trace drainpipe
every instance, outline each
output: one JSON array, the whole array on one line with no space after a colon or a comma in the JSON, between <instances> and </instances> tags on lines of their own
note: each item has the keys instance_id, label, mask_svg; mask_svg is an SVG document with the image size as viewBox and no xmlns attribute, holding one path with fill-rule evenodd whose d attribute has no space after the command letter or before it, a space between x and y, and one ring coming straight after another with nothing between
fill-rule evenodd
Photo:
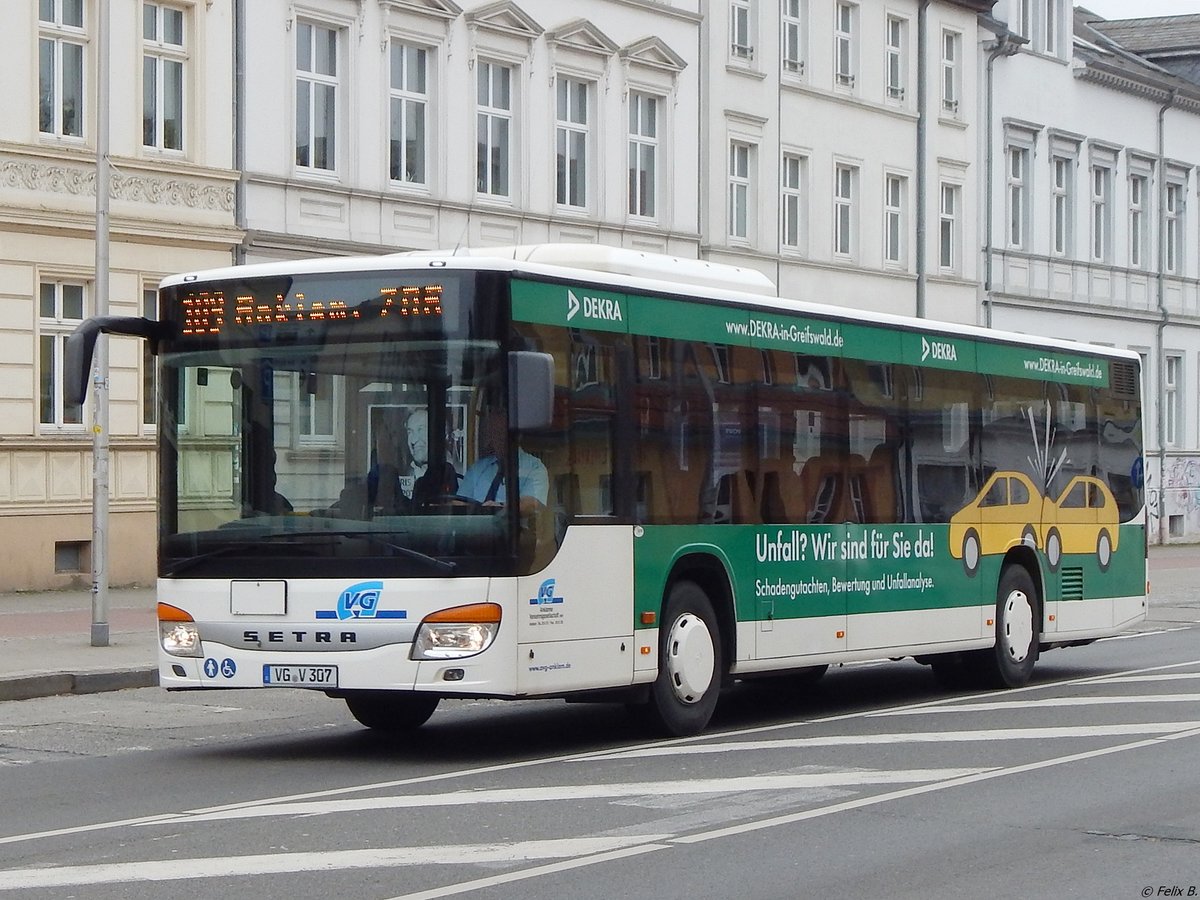
<instances>
[{"instance_id":1,"label":"drainpipe","mask_svg":"<svg viewBox=\"0 0 1200 900\"><path fill-rule=\"evenodd\" d=\"M927 56L928 42L928 16L929 0L921 0L918 12L917 61L917 101L918 111L916 157L917 182L916 213L916 245L915 249L916 277L915 315L922 319L926 314L926 281L927 277L926 240L927 211L926 207L927 189L926 159L927 155L928 106L927 88L928 74Z\"/></svg>"},{"instance_id":2,"label":"drainpipe","mask_svg":"<svg viewBox=\"0 0 1200 900\"><path fill-rule=\"evenodd\" d=\"M1166 456L1165 374L1165 332L1170 320L1165 297L1166 226L1165 216L1166 186L1165 155L1165 113L1174 104L1175 92L1172 88L1168 93L1165 102L1160 106L1157 116L1157 158L1159 186L1158 249L1156 288L1159 319L1156 331L1157 365L1157 432L1159 447L1159 543L1165 545L1169 530L1166 512L1165 468Z\"/></svg>"},{"instance_id":3,"label":"drainpipe","mask_svg":"<svg viewBox=\"0 0 1200 900\"><path fill-rule=\"evenodd\" d=\"M1013 57L1028 40L1008 32L983 47L987 52L985 98L985 175L984 184L985 196L984 295L985 327L993 328L993 259L994 255L993 236L993 214L995 187L993 183L994 173L994 152L996 140L994 133L994 95L993 64L998 57Z\"/></svg>"},{"instance_id":4,"label":"drainpipe","mask_svg":"<svg viewBox=\"0 0 1200 900\"><path fill-rule=\"evenodd\" d=\"M244 235L233 250L233 261L236 266L246 262L246 226L245 195L246 191L245 162L245 0L234 0L233 69L234 80L233 91L233 165L239 177L235 185L235 226Z\"/></svg>"}]
</instances>

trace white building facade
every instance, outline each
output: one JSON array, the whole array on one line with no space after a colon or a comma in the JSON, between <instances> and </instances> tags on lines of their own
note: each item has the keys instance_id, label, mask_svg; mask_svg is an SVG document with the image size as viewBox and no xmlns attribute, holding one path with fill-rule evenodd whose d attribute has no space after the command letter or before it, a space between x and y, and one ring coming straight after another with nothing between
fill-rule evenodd
<instances>
[{"instance_id":1,"label":"white building facade","mask_svg":"<svg viewBox=\"0 0 1200 900\"><path fill-rule=\"evenodd\" d=\"M1143 357L1145 472L1152 541L1200 539L1200 431L1196 387L1200 371L1200 229L1197 167L1200 163L1200 87L1145 62L1108 38L1090 14L1059 4L1031 4L1017 0L1000 0L994 12L1023 42L1015 56L993 58L994 111L991 135L991 229L984 223L983 323L1000 328L1134 349Z\"/></svg>"},{"instance_id":2,"label":"white building facade","mask_svg":"<svg viewBox=\"0 0 1200 900\"><path fill-rule=\"evenodd\" d=\"M695 258L697 250L698 15L695 3L662 3L649 0L585 0L568 4L539 0L457 4L449 0L309 0L257 0L240 4L244 73L240 93L245 109L237 124L245 188L239 215L247 233L243 257L249 262L320 253L373 253L412 249L563 241L611 244Z\"/></svg>"},{"instance_id":3,"label":"white building facade","mask_svg":"<svg viewBox=\"0 0 1200 900\"><path fill-rule=\"evenodd\" d=\"M0 58L4 58L4 116L0 117L0 465L0 540L6 548L0 572L0 590L49 588L89 583L92 526L92 411L65 404L61 385L64 338L95 308L97 9L93 0L40 0L6 5L6 27L0 30ZM228 263L241 237L234 223L235 174L229 128L232 91L231 10L227 2L113 2L111 6L111 212L110 311L115 315L152 314L159 279L173 272ZM111 340L109 577L114 584L151 581L154 574L156 464L152 373L139 340Z\"/></svg>"},{"instance_id":4,"label":"white building facade","mask_svg":"<svg viewBox=\"0 0 1200 900\"><path fill-rule=\"evenodd\" d=\"M978 246L979 15L991 7L991 2L852 2L848 0L708 0L704 12L701 170L704 181L700 209L705 255L718 261L756 266L775 281L783 296L972 323L977 316Z\"/></svg>"},{"instance_id":5,"label":"white building facade","mask_svg":"<svg viewBox=\"0 0 1200 900\"><path fill-rule=\"evenodd\" d=\"M1200 371L1200 247L1197 88L1138 60L1072 19L1067 0L673 0L498 0L112 0L112 313L153 313L154 288L171 272L309 256L556 241L599 243L749 266L766 273L788 297L1133 347L1147 358L1147 396L1159 398L1146 422L1151 496L1165 539L1186 539L1200 530L1200 408L1191 400ZM0 47L25 89L10 91L0 131L0 324L0 528L15 561L0 574L0 589L52 588L83 580L90 561L91 415L62 403L61 344L94 297L96 0L42 0L20 5ZM154 368L135 339L113 338L111 581L148 583L154 575ZM276 423L295 443L291 474L302 481L306 454L337 451L337 437L309 427L321 418L298 397L292 421Z\"/></svg>"}]
</instances>

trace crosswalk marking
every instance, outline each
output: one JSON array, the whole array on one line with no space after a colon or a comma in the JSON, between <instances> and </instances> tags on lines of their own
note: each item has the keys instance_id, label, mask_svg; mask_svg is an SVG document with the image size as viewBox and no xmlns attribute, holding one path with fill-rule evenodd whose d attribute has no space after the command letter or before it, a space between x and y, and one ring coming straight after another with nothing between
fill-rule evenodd
<instances>
[{"instance_id":1,"label":"crosswalk marking","mask_svg":"<svg viewBox=\"0 0 1200 900\"><path fill-rule=\"evenodd\" d=\"M921 769L891 771L861 770L821 771L806 773L605 784L562 785L518 788L469 790L445 793L299 802L248 807L190 815L184 814L165 822L147 823L172 825L240 819L305 816L387 809L475 806L482 804L532 803L711 794L765 791L808 790L818 788L932 782L962 777L984 771L983 767L967 768Z\"/></svg>"},{"instance_id":2,"label":"crosswalk marking","mask_svg":"<svg viewBox=\"0 0 1200 900\"><path fill-rule=\"evenodd\" d=\"M990 701L952 705L874 711L868 717L880 717L918 715L933 713L977 712L1010 709L1032 710L1055 707L1072 707L1096 705L1140 705L1158 703L1183 703L1200 701L1200 694L1186 694L1072 697L1056 697L1033 701L1026 700L1006 701Z\"/></svg>"},{"instance_id":3,"label":"crosswalk marking","mask_svg":"<svg viewBox=\"0 0 1200 900\"><path fill-rule=\"evenodd\" d=\"M1006 740L1044 740L1078 738L1095 738L1163 734L1200 726L1200 721L1173 722L1088 726L1074 726L922 732L899 732L858 735L835 735L805 738L752 741L734 741L669 748L646 747L606 754L604 760L622 760L655 757L767 751L822 747L860 746L908 743L951 743L992 742Z\"/></svg>"},{"instance_id":4,"label":"crosswalk marking","mask_svg":"<svg viewBox=\"0 0 1200 900\"><path fill-rule=\"evenodd\" d=\"M665 840L671 835L647 835L547 840L477 845L455 845L284 853L89 865L23 869L0 871L0 890L48 888L82 885L168 881L261 875L364 868L386 868L399 866L516 863L537 860L587 856Z\"/></svg>"}]
</instances>

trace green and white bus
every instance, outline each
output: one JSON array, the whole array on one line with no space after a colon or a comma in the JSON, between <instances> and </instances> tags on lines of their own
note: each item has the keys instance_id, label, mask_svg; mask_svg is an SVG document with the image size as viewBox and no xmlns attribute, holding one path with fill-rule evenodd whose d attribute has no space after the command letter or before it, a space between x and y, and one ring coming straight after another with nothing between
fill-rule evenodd
<instances>
[{"instance_id":1,"label":"green and white bus","mask_svg":"<svg viewBox=\"0 0 1200 900\"><path fill-rule=\"evenodd\" d=\"M423 724L442 698L561 698L626 702L665 734L695 734L708 724L723 684L787 672L811 680L832 664L915 656L942 680L1004 687L1025 684L1040 652L1113 635L1146 615L1146 517L1143 495L1139 357L1131 352L779 299L758 273L607 248L544 245L503 250L333 259L242 266L169 278L160 289L160 320L109 318L86 321L69 343L70 385L82 395L99 331L148 337L158 359L160 683L169 690L301 687L344 699L360 723L395 731ZM465 487L488 464L495 473L487 497ZM521 502L505 502L506 474L514 471ZM501 415L499 439L483 423Z\"/></svg>"}]
</instances>

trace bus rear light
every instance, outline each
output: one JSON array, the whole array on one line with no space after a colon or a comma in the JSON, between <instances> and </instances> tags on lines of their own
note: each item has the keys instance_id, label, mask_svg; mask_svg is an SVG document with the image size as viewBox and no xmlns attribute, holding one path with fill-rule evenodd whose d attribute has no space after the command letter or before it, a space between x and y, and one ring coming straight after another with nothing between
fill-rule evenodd
<instances>
[{"instance_id":1,"label":"bus rear light","mask_svg":"<svg viewBox=\"0 0 1200 900\"><path fill-rule=\"evenodd\" d=\"M165 652L172 656L200 658L203 654L198 628L190 614L183 610L165 603L157 603L157 613L159 622L160 644Z\"/></svg>"},{"instance_id":2,"label":"bus rear light","mask_svg":"<svg viewBox=\"0 0 1200 900\"><path fill-rule=\"evenodd\" d=\"M462 658L479 654L489 647L498 631L501 618L501 606L493 603L479 603L445 609L431 614L423 620L414 639L411 655L412 660L437 660Z\"/></svg>"}]
</instances>

